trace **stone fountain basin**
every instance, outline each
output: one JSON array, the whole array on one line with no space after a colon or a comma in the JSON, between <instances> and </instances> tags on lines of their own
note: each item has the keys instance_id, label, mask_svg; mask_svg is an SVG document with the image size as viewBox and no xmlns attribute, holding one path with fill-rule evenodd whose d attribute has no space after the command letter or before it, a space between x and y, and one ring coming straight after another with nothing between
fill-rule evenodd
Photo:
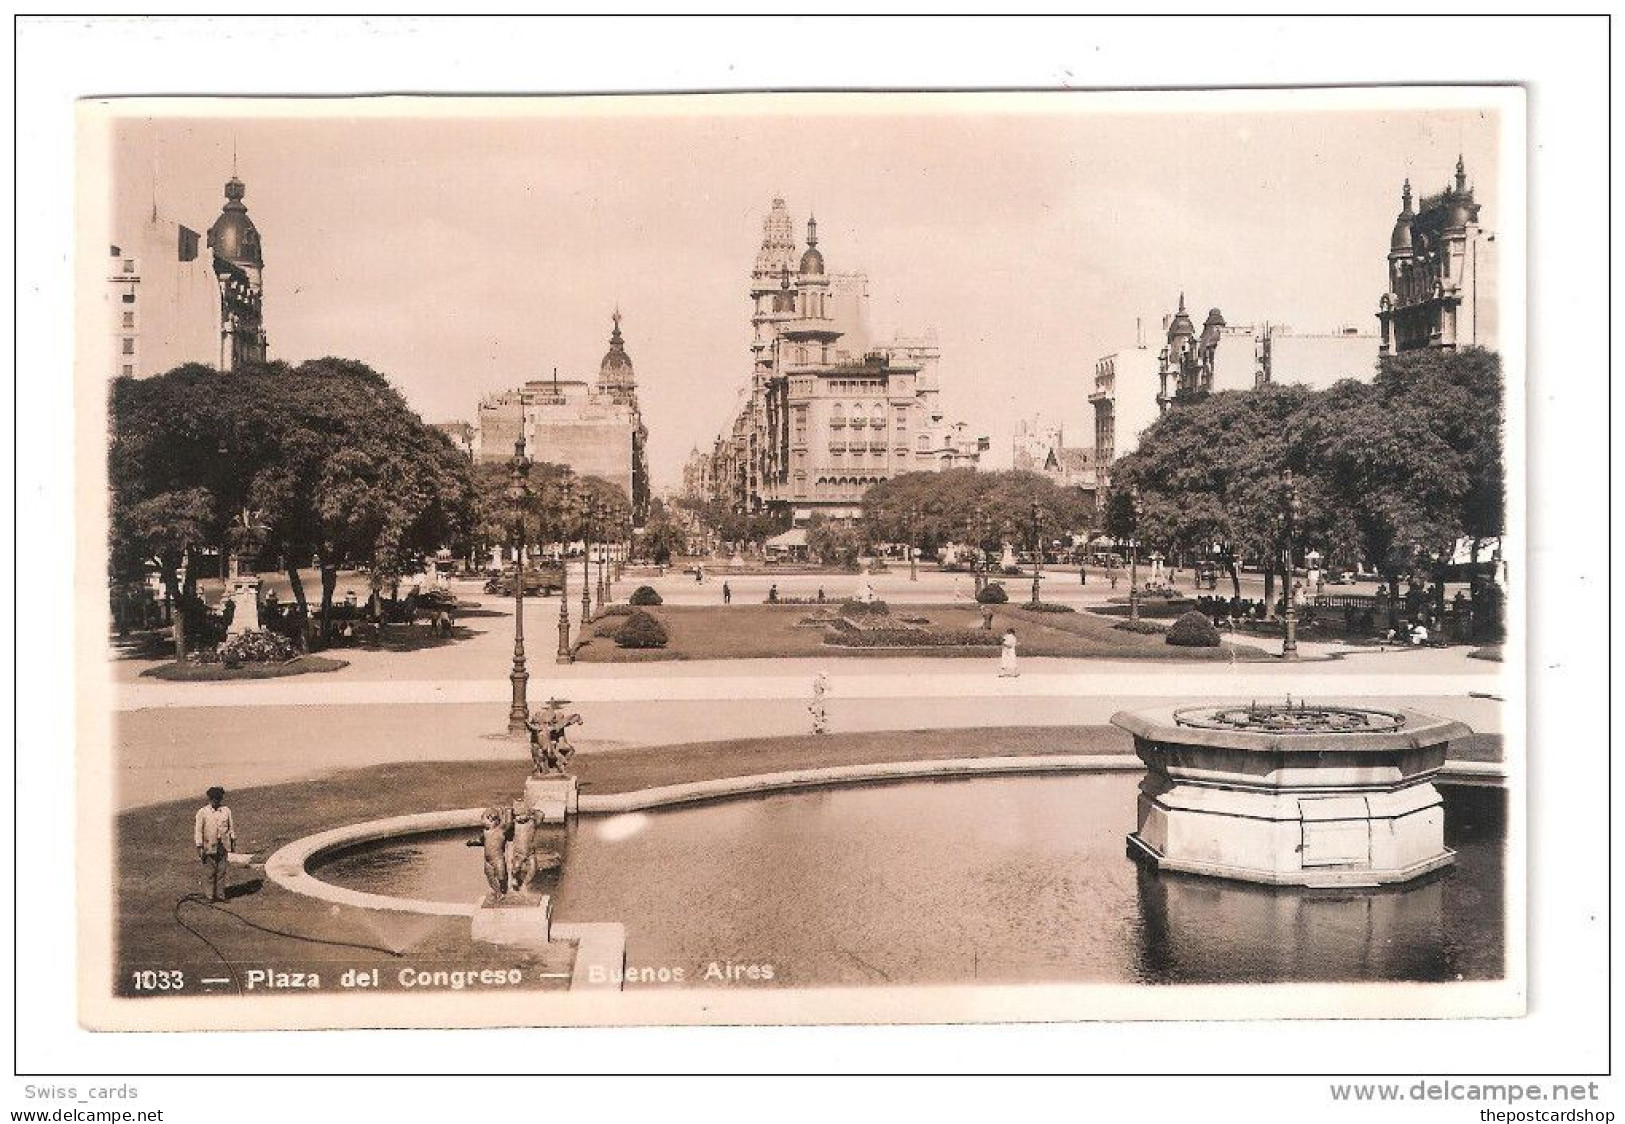
<instances>
[{"instance_id":1,"label":"stone fountain basin","mask_svg":"<svg viewBox=\"0 0 1625 1124\"><path fill-rule=\"evenodd\" d=\"M1138 828L1128 839L1130 854L1161 869L1276 885L1317 886L1373 886L1410 880L1451 864L1455 854L1443 844L1443 802L1432 781L1444 765L1450 741L1473 733L1465 724L1408 709L1377 710L1358 707L1301 707L1334 712L1334 721L1368 719L1370 728L1318 729L1237 728L1224 721L1224 714L1244 721L1246 708L1165 706L1116 714L1111 721L1134 736L1137 755L1147 768L1138 799Z\"/></svg>"},{"instance_id":2,"label":"stone fountain basin","mask_svg":"<svg viewBox=\"0 0 1625 1124\"><path fill-rule=\"evenodd\" d=\"M1136 752L1149 769L1165 774L1171 781L1265 790L1394 788L1431 779L1443 767L1450 742L1473 734L1466 724L1407 709L1385 711L1401 719L1399 729L1326 733L1214 729L1180 724L1176 715L1191 708L1169 706L1116 713L1110 721L1134 735Z\"/></svg>"}]
</instances>

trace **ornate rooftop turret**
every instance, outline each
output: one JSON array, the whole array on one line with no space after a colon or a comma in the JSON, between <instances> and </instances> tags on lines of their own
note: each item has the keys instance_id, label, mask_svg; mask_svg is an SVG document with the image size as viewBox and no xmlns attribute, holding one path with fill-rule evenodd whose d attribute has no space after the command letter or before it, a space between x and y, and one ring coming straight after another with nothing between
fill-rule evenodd
<instances>
[{"instance_id":1,"label":"ornate rooftop turret","mask_svg":"<svg viewBox=\"0 0 1625 1124\"><path fill-rule=\"evenodd\" d=\"M601 361L599 383L601 387L631 388L636 385L633 364L624 347L624 342L620 329L621 315L617 306L612 315L613 327L608 350Z\"/></svg>"},{"instance_id":2,"label":"ornate rooftop turret","mask_svg":"<svg viewBox=\"0 0 1625 1124\"><path fill-rule=\"evenodd\" d=\"M1391 256L1411 254L1413 248L1412 227L1413 219L1411 186L1408 178L1405 178L1402 191L1402 210L1396 220L1391 237Z\"/></svg>"},{"instance_id":3,"label":"ornate rooftop turret","mask_svg":"<svg viewBox=\"0 0 1625 1124\"><path fill-rule=\"evenodd\" d=\"M807 248L801 257L799 271L803 276L822 276L825 271L825 266L823 256L817 248L816 219L810 216L808 222Z\"/></svg>"},{"instance_id":4,"label":"ornate rooftop turret","mask_svg":"<svg viewBox=\"0 0 1625 1124\"><path fill-rule=\"evenodd\" d=\"M245 194L245 184L234 175L225 183L224 192L226 201L219 216L208 232L207 241L215 256L234 265L261 268L263 264L259 233L248 215L246 206L242 201Z\"/></svg>"}]
</instances>

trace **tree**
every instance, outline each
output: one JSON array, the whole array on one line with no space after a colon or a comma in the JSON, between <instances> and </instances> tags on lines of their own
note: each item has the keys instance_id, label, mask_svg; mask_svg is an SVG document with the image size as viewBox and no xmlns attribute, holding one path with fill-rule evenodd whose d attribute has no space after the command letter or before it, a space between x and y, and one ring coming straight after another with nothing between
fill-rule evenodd
<instances>
[{"instance_id":1,"label":"tree","mask_svg":"<svg viewBox=\"0 0 1625 1124\"><path fill-rule=\"evenodd\" d=\"M808 550L826 565L836 565L846 569L856 569L863 544L862 536L851 526L831 520L821 513L816 513L807 524Z\"/></svg>"},{"instance_id":2,"label":"tree","mask_svg":"<svg viewBox=\"0 0 1625 1124\"><path fill-rule=\"evenodd\" d=\"M1269 385L1250 391L1221 392L1171 409L1141 435L1136 452L1119 460L1105 504L1107 532L1179 550L1214 553L1229 570L1238 596L1240 558L1266 559L1266 602L1273 605L1273 582L1282 558L1282 473L1291 469L1303 505L1294 544L1322 543L1329 561L1350 565L1366 560L1377 566L1393 591L1401 574L1413 573L1423 557L1448 558L1460 537L1480 539L1500 534L1504 526L1503 388L1499 360L1493 353L1471 348L1458 352L1418 352L1385 359L1373 383L1341 382L1324 390ZM1135 526L1128 496L1137 487L1145 513Z\"/></svg>"},{"instance_id":3,"label":"tree","mask_svg":"<svg viewBox=\"0 0 1625 1124\"><path fill-rule=\"evenodd\" d=\"M1030 540L1031 507L1036 502L1043 511L1043 533L1047 539L1085 531L1093 521L1094 509L1081 489L1064 487L1038 473L1019 471L984 472L972 469L951 469L938 472L905 473L870 487L863 497L863 530L870 542L906 542L927 552L935 552L947 541L963 542L979 508L989 531L982 546L996 548L1007 524L1017 543Z\"/></svg>"},{"instance_id":4,"label":"tree","mask_svg":"<svg viewBox=\"0 0 1625 1124\"><path fill-rule=\"evenodd\" d=\"M203 551L277 551L287 571L301 616L309 613L298 566L314 556L322 570L324 623L329 613L338 567L363 563L372 566L375 590L418 555L432 552L466 534L474 510L469 465L442 433L424 424L383 376L358 362L328 358L298 365L259 364L226 374L192 364L149 379L116 379L110 404L112 439L109 455L115 566L143 557L157 568L182 609L196 613L196 564ZM185 655L184 628L177 628L177 655Z\"/></svg>"},{"instance_id":5,"label":"tree","mask_svg":"<svg viewBox=\"0 0 1625 1124\"><path fill-rule=\"evenodd\" d=\"M443 433L424 424L383 376L357 361L327 358L306 362L283 374L275 386L277 455L255 475L253 493L265 518L269 540L281 547L301 613L309 612L297 570L297 559L314 556L321 571L323 635L327 635L338 569L348 565L368 564L375 596L418 557L452 544L468 533L475 509L471 467Z\"/></svg>"}]
</instances>

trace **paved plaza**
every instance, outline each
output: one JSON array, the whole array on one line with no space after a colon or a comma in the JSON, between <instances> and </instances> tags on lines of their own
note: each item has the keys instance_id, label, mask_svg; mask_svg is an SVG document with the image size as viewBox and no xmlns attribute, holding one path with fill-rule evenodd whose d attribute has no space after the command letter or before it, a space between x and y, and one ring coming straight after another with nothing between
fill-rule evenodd
<instances>
[{"instance_id":1,"label":"paved plaza","mask_svg":"<svg viewBox=\"0 0 1625 1124\"><path fill-rule=\"evenodd\" d=\"M977 727L1104 727L1114 713L1166 699L1270 699L1307 694L1319 701L1381 700L1457 718L1482 734L1502 733L1501 664L1468 658L1469 647L1389 650L1304 640L1302 660L1234 663L1023 658L1020 678L999 678L996 656L716 660L623 664L555 662L558 597L525 601L531 705L562 697L586 719L576 742L586 756L654 745L678 746L721 739L781 737L807 733L811 682L820 672L829 678L831 723L837 731L940 730L943 757L961 756L975 744ZM457 583L461 600L478 608L462 616L463 639L414 651L338 648L350 665L335 672L259 681L170 683L139 675L160 661L122 659L113 663L118 807L133 807L187 797L218 781L233 787L286 782L394 762L524 759L524 746L496 736L505 726L512 650L512 600L481 594L474 583ZM676 571L661 577L628 575L615 588L619 598L648 583L671 605L719 603L721 582L729 582L736 605L759 604L776 583L782 596L845 596L862 580L850 575L708 574L704 585ZM921 568L917 583L901 568L869 578L878 597L896 603L952 603L957 583L968 589L970 578ZM1087 587L1052 578L1044 596L1081 607L1104 604L1111 595L1109 583L1092 576ZM1273 648L1267 638L1239 637L1240 642Z\"/></svg>"}]
</instances>

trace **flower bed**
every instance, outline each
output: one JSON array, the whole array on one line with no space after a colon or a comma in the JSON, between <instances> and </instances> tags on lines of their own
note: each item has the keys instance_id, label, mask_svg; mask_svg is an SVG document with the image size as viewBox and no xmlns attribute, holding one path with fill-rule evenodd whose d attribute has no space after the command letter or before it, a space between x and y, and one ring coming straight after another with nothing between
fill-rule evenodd
<instances>
[{"instance_id":1,"label":"flower bed","mask_svg":"<svg viewBox=\"0 0 1625 1124\"><path fill-rule=\"evenodd\" d=\"M1117 630L1144 635L1165 634L1170 626L1159 622L1142 619L1138 620L1126 619L1115 623L1112 627Z\"/></svg>"},{"instance_id":2,"label":"flower bed","mask_svg":"<svg viewBox=\"0 0 1625 1124\"><path fill-rule=\"evenodd\" d=\"M974 647L998 647L1002 640L998 635L984 630L965 628L910 628L878 627L861 629L850 627L846 629L837 629L824 639L825 644L840 647L878 648L883 647L917 648Z\"/></svg>"}]
</instances>

